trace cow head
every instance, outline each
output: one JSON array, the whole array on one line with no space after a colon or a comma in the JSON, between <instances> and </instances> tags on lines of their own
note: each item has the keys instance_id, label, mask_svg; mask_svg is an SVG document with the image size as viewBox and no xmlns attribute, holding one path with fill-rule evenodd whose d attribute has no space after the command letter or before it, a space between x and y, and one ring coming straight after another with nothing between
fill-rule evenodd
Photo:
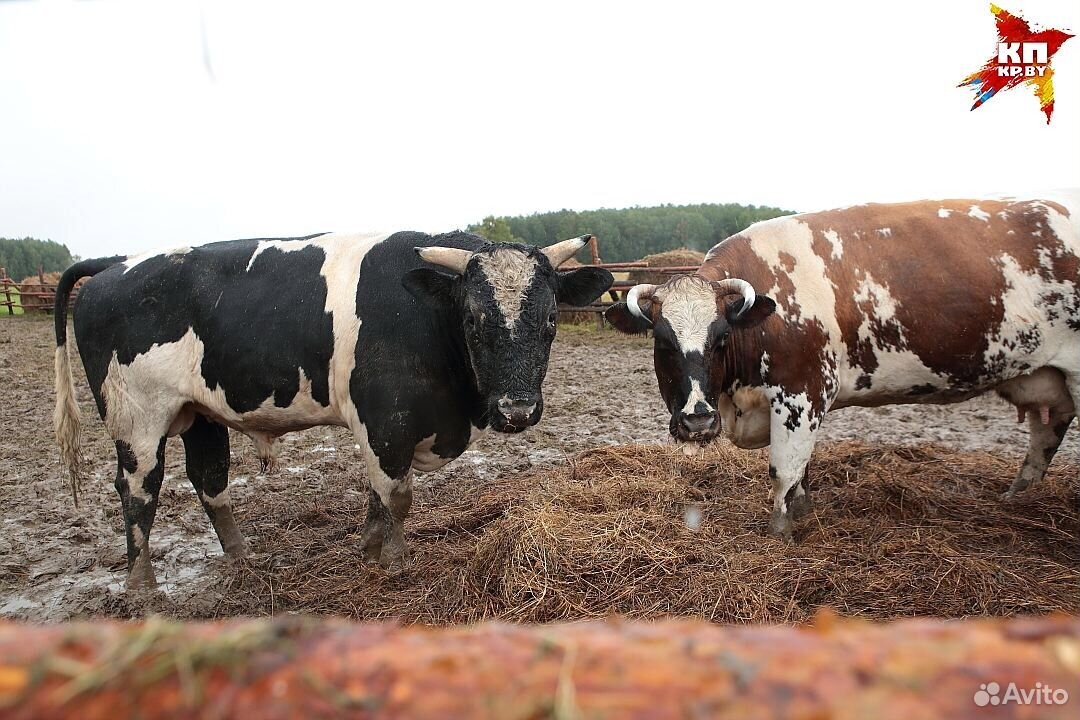
<instances>
[{"instance_id":1,"label":"cow head","mask_svg":"<svg viewBox=\"0 0 1080 720\"><path fill-rule=\"evenodd\" d=\"M663 285L637 285L627 293L626 301L615 304L605 314L616 329L629 334L654 330L654 365L661 394L671 413L670 430L672 436L681 441L710 442L721 430L721 409L727 422L734 423L741 412L737 399L757 410L760 403L750 397L732 397L736 380L745 369L737 367L744 355L734 346L744 330L757 326L776 309L773 299L756 294L750 283L736 279L710 281L699 276L676 276ZM760 412L745 427L754 426L753 439L746 442L768 443L767 405L765 411L765 441L760 442Z\"/></svg>"},{"instance_id":2,"label":"cow head","mask_svg":"<svg viewBox=\"0 0 1080 720\"><path fill-rule=\"evenodd\" d=\"M405 285L415 297L450 311L451 321L460 325L476 385L487 406L489 426L500 432L515 433L539 422L543 409L542 384L547 371L550 347L556 333L557 302L586 306L598 297L613 283L612 275L606 270L588 267L561 273L556 269L584 246L590 235L561 242L543 249L518 244L490 244L476 251L435 246L416 249L422 259L442 269L422 268L406 273Z\"/></svg>"}]
</instances>

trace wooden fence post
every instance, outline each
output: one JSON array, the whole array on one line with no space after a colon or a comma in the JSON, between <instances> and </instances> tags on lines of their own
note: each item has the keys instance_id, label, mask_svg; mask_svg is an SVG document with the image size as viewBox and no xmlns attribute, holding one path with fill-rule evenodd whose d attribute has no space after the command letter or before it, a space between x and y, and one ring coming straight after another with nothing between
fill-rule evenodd
<instances>
[{"instance_id":1,"label":"wooden fence post","mask_svg":"<svg viewBox=\"0 0 1080 720\"><path fill-rule=\"evenodd\" d=\"M599 250L598 239L596 235L591 235L588 243L590 252L591 265L599 265L603 263ZM603 330L606 326L606 319L602 311L597 314L597 330ZM617 301L617 294L612 294L613 298Z\"/></svg>"},{"instance_id":2,"label":"wooden fence post","mask_svg":"<svg viewBox=\"0 0 1080 720\"><path fill-rule=\"evenodd\" d=\"M8 310L8 314L12 316L15 314L10 292L6 268L0 267L0 284L3 288L5 299L5 304Z\"/></svg>"}]
</instances>

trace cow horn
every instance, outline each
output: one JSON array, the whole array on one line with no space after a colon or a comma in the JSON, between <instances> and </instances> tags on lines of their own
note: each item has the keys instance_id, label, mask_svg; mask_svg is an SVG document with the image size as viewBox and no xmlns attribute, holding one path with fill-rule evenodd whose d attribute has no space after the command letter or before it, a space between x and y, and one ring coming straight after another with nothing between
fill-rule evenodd
<instances>
[{"instance_id":1,"label":"cow horn","mask_svg":"<svg viewBox=\"0 0 1080 720\"><path fill-rule=\"evenodd\" d=\"M548 258L553 267L557 268L562 264L574 256L593 236L591 235L584 235L577 238L570 239L559 242L542 249L542 253Z\"/></svg>"},{"instance_id":2,"label":"cow horn","mask_svg":"<svg viewBox=\"0 0 1080 720\"><path fill-rule=\"evenodd\" d=\"M458 274L463 274L472 255L470 251L464 249L433 246L414 248L422 260L451 270Z\"/></svg>"},{"instance_id":3,"label":"cow horn","mask_svg":"<svg viewBox=\"0 0 1080 720\"><path fill-rule=\"evenodd\" d=\"M716 290L723 293L736 293L741 294L744 300L743 307L739 310L739 315L741 315L749 310L755 302L756 298L756 294L754 289L750 283L744 280L731 278L719 281L715 284Z\"/></svg>"},{"instance_id":4,"label":"cow horn","mask_svg":"<svg viewBox=\"0 0 1080 720\"><path fill-rule=\"evenodd\" d=\"M652 324L651 318L644 314L639 305L639 299L646 299L651 298L658 286L654 284L638 284L631 288L626 295L626 303L630 312L637 317L643 319Z\"/></svg>"}]
</instances>

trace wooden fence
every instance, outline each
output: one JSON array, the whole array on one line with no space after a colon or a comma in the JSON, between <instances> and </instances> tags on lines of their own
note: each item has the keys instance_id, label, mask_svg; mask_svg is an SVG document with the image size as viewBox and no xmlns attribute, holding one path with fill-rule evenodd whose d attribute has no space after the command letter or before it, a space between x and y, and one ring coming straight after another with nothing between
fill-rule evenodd
<instances>
[{"instance_id":1,"label":"wooden fence","mask_svg":"<svg viewBox=\"0 0 1080 720\"><path fill-rule=\"evenodd\" d=\"M581 267L593 267L602 268L614 273L641 271L662 275L691 274L699 269L699 265L662 267L650 266L644 261L636 261L604 263L600 255L597 236L592 236L589 241L590 263ZM573 306L562 304L558 308L561 313L569 314L586 313L595 314L598 328L603 328L606 323L603 313L614 303L624 299L627 292L638 283L617 280L603 296L587 306Z\"/></svg>"},{"instance_id":2,"label":"wooden fence","mask_svg":"<svg viewBox=\"0 0 1080 720\"><path fill-rule=\"evenodd\" d=\"M6 274L6 268L0 267L0 313L9 315L22 314L21 297L21 292L17 284Z\"/></svg>"},{"instance_id":3,"label":"wooden fence","mask_svg":"<svg viewBox=\"0 0 1080 720\"><path fill-rule=\"evenodd\" d=\"M0 314L9 316L26 313L42 313L51 314L54 306L57 283L46 279L45 275L39 267L38 278L25 280L21 285L7 275L6 268L0 267ZM69 302L73 301L78 292L78 284L70 295Z\"/></svg>"}]
</instances>

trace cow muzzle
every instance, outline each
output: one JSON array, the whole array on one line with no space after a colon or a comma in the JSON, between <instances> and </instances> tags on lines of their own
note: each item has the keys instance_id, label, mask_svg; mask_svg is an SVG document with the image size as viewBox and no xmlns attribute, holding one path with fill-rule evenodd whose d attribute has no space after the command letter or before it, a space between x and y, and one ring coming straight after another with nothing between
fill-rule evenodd
<instances>
[{"instance_id":1,"label":"cow muzzle","mask_svg":"<svg viewBox=\"0 0 1080 720\"><path fill-rule=\"evenodd\" d=\"M707 443L712 441L719 433L721 427L719 415L715 410L701 413L679 413L672 418L671 428L672 434L676 439L685 442L692 442Z\"/></svg>"},{"instance_id":2,"label":"cow muzzle","mask_svg":"<svg viewBox=\"0 0 1080 720\"><path fill-rule=\"evenodd\" d=\"M514 398L503 396L494 402L490 414L492 429L505 433L517 433L538 423L542 414L543 404L542 399L538 396L535 395L523 398Z\"/></svg>"}]
</instances>

